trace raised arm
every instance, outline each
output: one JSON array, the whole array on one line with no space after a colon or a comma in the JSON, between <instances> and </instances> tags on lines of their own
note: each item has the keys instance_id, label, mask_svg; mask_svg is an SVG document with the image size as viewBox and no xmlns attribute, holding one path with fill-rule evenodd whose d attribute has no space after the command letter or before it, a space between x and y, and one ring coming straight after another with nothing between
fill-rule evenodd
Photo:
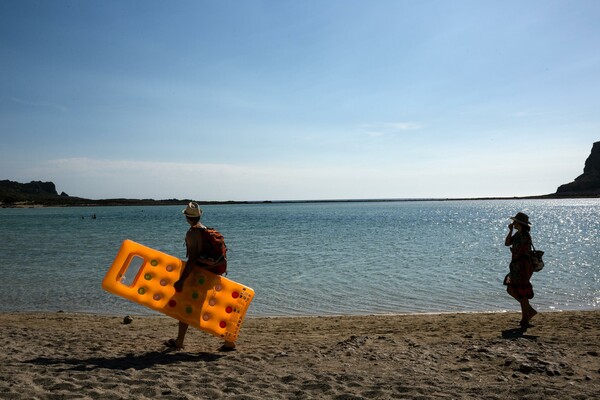
<instances>
[{"instance_id":1,"label":"raised arm","mask_svg":"<svg viewBox=\"0 0 600 400\"><path fill-rule=\"evenodd\" d=\"M505 246L511 246L512 244L512 237L514 225L512 222L509 226L508 224L509 231L506 237L505 242Z\"/></svg>"}]
</instances>

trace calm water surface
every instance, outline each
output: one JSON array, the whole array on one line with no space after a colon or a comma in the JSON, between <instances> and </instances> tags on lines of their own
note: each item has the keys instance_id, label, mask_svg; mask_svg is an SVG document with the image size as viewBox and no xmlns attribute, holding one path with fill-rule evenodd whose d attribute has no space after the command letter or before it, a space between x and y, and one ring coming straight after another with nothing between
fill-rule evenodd
<instances>
[{"instance_id":1,"label":"calm water surface","mask_svg":"<svg viewBox=\"0 0 600 400\"><path fill-rule=\"evenodd\" d=\"M597 309L600 303L600 199L586 200L517 200L267 204L204 206L203 222L219 229L225 236L229 250L229 278L252 287L257 292L248 314L258 316L360 314L518 310L518 304L505 293L502 280L507 271L510 254L504 243L509 217L520 211L526 212L533 223L532 236L536 247L545 251L546 268L533 276L535 295L532 303L541 310ZM179 206L105 207L24 209L0 209L0 311L72 311L108 314L153 314L151 310L102 291L101 282L124 239L130 239L181 258L185 257L184 237L187 227Z\"/></svg>"}]
</instances>

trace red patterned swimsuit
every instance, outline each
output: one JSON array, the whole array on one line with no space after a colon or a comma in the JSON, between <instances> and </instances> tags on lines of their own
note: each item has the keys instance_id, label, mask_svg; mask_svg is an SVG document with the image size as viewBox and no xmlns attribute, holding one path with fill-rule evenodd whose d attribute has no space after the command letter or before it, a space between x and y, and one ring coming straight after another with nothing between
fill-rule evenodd
<instances>
[{"instance_id":1,"label":"red patterned swimsuit","mask_svg":"<svg viewBox=\"0 0 600 400\"><path fill-rule=\"evenodd\" d=\"M531 244L531 237L528 232L518 232L510 238L512 258L510 265L510 272L505 279L504 284L514 289L519 299L523 298L532 299L534 296L533 288L530 282L531 277L533 273L533 265L530 258Z\"/></svg>"}]
</instances>

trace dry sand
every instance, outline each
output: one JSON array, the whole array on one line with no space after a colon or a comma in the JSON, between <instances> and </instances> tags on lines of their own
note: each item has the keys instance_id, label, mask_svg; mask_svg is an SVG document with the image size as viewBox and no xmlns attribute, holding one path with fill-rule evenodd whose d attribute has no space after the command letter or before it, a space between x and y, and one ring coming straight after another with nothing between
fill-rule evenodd
<instances>
[{"instance_id":1,"label":"dry sand","mask_svg":"<svg viewBox=\"0 0 600 400\"><path fill-rule=\"evenodd\" d=\"M242 327L237 352L219 353L220 340L201 331L190 329L184 351L168 351L161 343L176 333L176 321L166 317L134 317L132 323L123 325L123 317L57 313L28 313L0 314L0 399L11 399L289 399L600 399L600 311L541 313L534 319L536 326L525 332L515 330L520 315L514 313L282 318L247 318Z\"/></svg>"}]
</instances>

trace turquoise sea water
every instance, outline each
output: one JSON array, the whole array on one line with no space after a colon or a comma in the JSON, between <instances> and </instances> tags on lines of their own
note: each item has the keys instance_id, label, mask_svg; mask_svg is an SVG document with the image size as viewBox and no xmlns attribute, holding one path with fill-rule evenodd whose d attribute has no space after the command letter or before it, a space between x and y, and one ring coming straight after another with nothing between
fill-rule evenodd
<instances>
[{"instance_id":1,"label":"turquoise sea water","mask_svg":"<svg viewBox=\"0 0 600 400\"><path fill-rule=\"evenodd\" d=\"M224 233L229 251L229 278L252 287L257 292L248 314L256 316L363 314L518 310L518 304L505 293L502 280L507 271L510 255L503 243L510 217L518 211L525 211L533 222L532 235L536 247L545 251L546 268L532 278L536 295L532 304L541 311L555 310L598 309L600 302L600 200L516 200L258 204L204 206L203 222ZM0 311L65 311L110 314L154 314L151 310L102 291L101 282L124 239L130 239L181 258L185 257L184 237L187 227L179 206L103 207L24 209L0 209Z\"/></svg>"}]
</instances>

